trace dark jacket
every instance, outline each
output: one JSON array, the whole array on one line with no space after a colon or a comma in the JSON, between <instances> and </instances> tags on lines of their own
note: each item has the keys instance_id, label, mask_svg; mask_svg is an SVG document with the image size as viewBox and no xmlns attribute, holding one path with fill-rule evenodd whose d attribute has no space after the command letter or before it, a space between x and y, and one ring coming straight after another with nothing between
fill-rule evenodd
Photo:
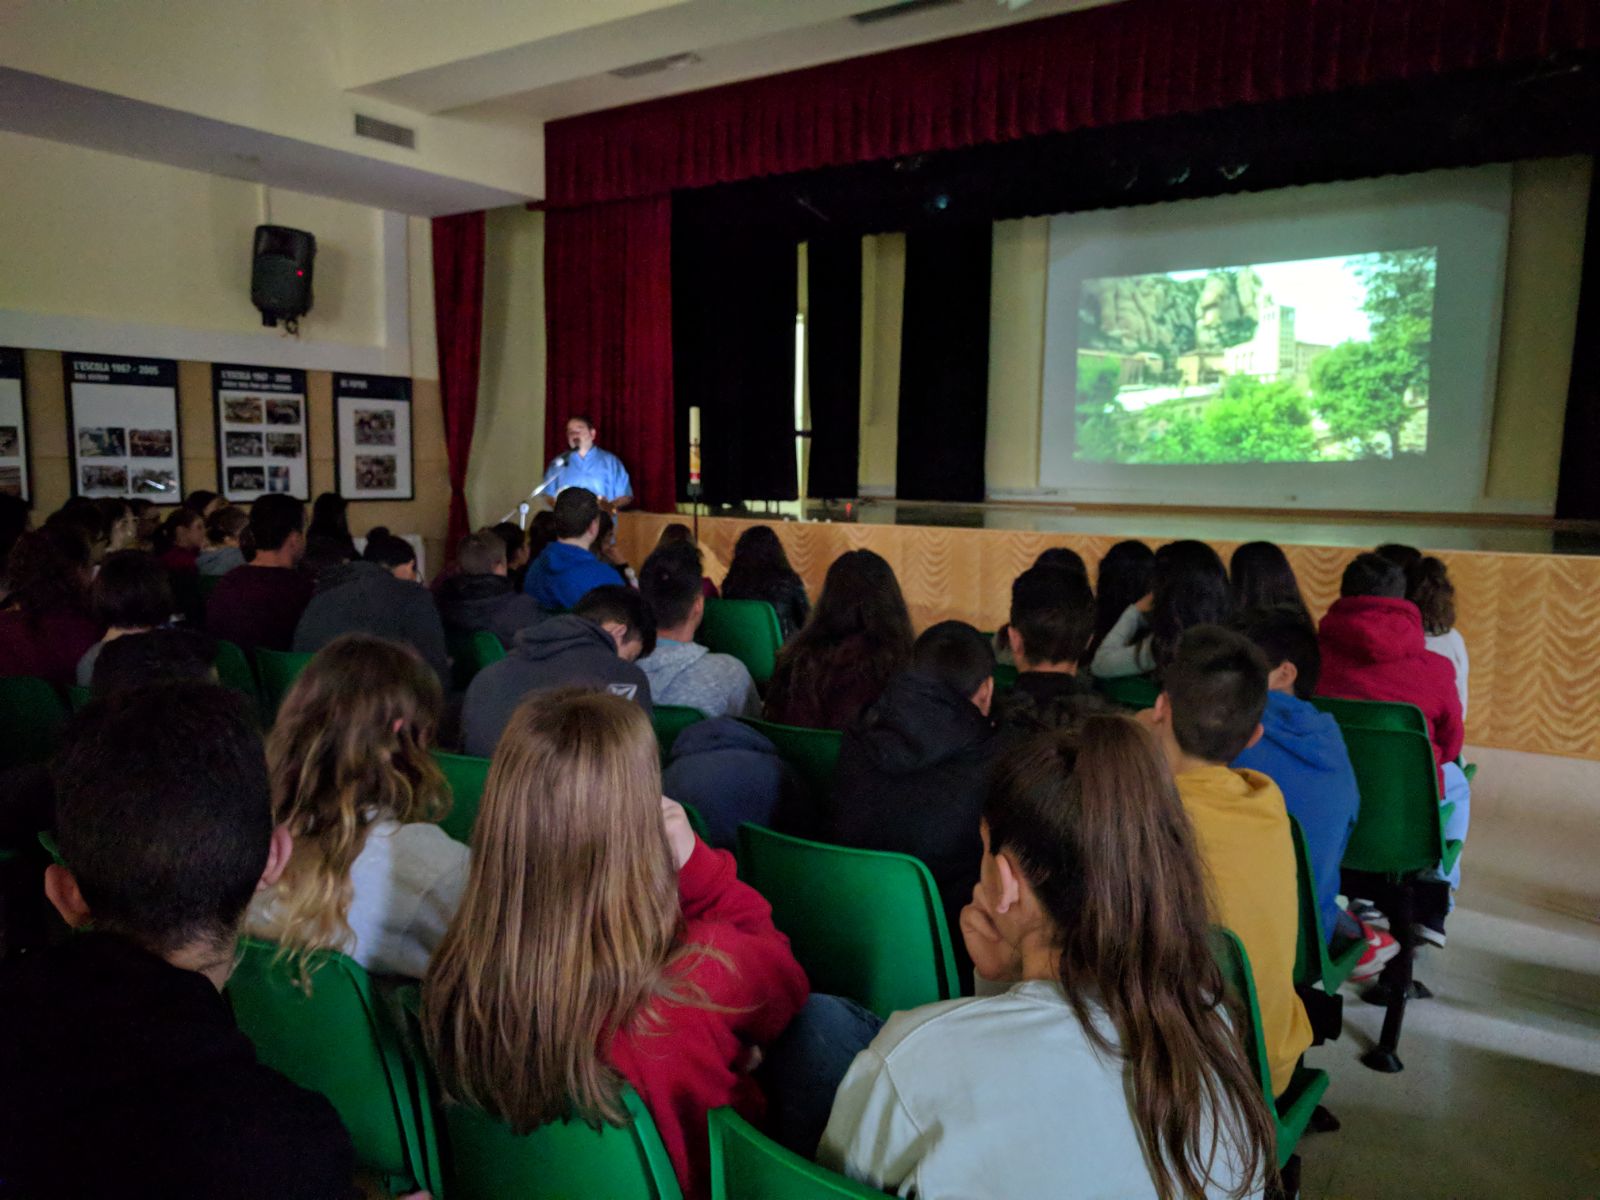
<instances>
[{"instance_id":1,"label":"dark jacket","mask_svg":"<svg viewBox=\"0 0 1600 1200\"><path fill-rule=\"evenodd\" d=\"M689 726L676 738L662 778L665 795L695 809L706 822L709 844L718 849L735 850L739 825L745 821L798 834L815 832L797 824L805 807L805 792L799 780L767 736L731 717L716 717Z\"/></svg>"},{"instance_id":2,"label":"dark jacket","mask_svg":"<svg viewBox=\"0 0 1600 1200\"><path fill-rule=\"evenodd\" d=\"M245 564L229 571L215 587L206 603L206 630L215 637L231 641L247 650L259 647L281 651L291 650L297 624L313 595L314 585L311 579L296 569Z\"/></svg>"},{"instance_id":3,"label":"dark jacket","mask_svg":"<svg viewBox=\"0 0 1600 1200\"><path fill-rule=\"evenodd\" d=\"M773 605L778 618L783 639L787 640L806 623L810 610L809 598L802 581L798 575L792 572L785 576L756 580L744 580L731 568L723 583L722 596L727 599L763 600Z\"/></svg>"},{"instance_id":4,"label":"dark jacket","mask_svg":"<svg viewBox=\"0 0 1600 1200\"><path fill-rule=\"evenodd\" d=\"M7 963L0 978L0 1094L8 1097L6 1118L0 1122L0 1196L68 1198L117 1197L203 1197L231 1200L328 1200L353 1196L354 1150L330 1102L258 1064L253 1046L235 1025L227 1002L203 976L171 965L118 936L88 933Z\"/></svg>"},{"instance_id":5,"label":"dark jacket","mask_svg":"<svg viewBox=\"0 0 1600 1200\"><path fill-rule=\"evenodd\" d=\"M603 562L587 549L557 541L548 545L530 567L525 580L525 591L545 610L551 612L570 610L592 589L602 586L615 586L625 581L617 569Z\"/></svg>"},{"instance_id":6,"label":"dark jacket","mask_svg":"<svg viewBox=\"0 0 1600 1200\"><path fill-rule=\"evenodd\" d=\"M1007 739L1025 737L1045 731L1076 730L1086 717L1117 712L1095 689L1087 671L1074 675L1059 672L1029 671L1019 674L1012 688L996 696L994 711L997 726Z\"/></svg>"},{"instance_id":7,"label":"dark jacket","mask_svg":"<svg viewBox=\"0 0 1600 1200\"><path fill-rule=\"evenodd\" d=\"M551 617L519 633L508 657L479 671L466 691L462 715L464 751L471 755L490 757L512 713L529 694L565 686L580 686L607 691L636 701L648 714L653 710L648 680L637 666L620 658L610 635L597 623L568 613Z\"/></svg>"},{"instance_id":8,"label":"dark jacket","mask_svg":"<svg viewBox=\"0 0 1600 1200\"><path fill-rule=\"evenodd\" d=\"M958 919L978 880L982 851L979 821L997 744L990 722L966 696L950 686L912 670L896 676L858 722L844 732L827 825L832 839L844 845L911 854L927 864L939 888L954 940L959 942Z\"/></svg>"},{"instance_id":9,"label":"dark jacket","mask_svg":"<svg viewBox=\"0 0 1600 1200\"><path fill-rule=\"evenodd\" d=\"M398 579L381 564L359 561L329 567L318 577L315 594L295 629L293 650L313 653L343 634L364 633L411 645L436 672L446 690L451 682L450 661L440 617L427 590L419 583Z\"/></svg>"},{"instance_id":10,"label":"dark jacket","mask_svg":"<svg viewBox=\"0 0 1600 1200\"><path fill-rule=\"evenodd\" d=\"M454 575L441 582L435 592L435 599L446 630L468 632L486 630L495 634L505 646L510 647L521 629L537 624L545 616L536 601L530 596L516 593L508 577L493 575Z\"/></svg>"}]
</instances>

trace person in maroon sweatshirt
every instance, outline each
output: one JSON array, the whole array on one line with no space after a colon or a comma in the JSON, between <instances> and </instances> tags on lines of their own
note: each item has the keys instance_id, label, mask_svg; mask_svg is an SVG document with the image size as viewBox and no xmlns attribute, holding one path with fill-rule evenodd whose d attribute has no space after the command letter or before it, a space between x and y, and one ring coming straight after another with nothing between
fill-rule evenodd
<instances>
[{"instance_id":1,"label":"person in maroon sweatshirt","mask_svg":"<svg viewBox=\"0 0 1600 1200\"><path fill-rule=\"evenodd\" d=\"M313 596L314 582L297 568L306 546L304 504L285 494L269 494L258 499L252 506L246 537L254 550L254 558L226 573L210 594L205 613L207 632L248 649L291 650L297 622Z\"/></svg>"},{"instance_id":2,"label":"person in maroon sweatshirt","mask_svg":"<svg viewBox=\"0 0 1600 1200\"><path fill-rule=\"evenodd\" d=\"M471 874L453 922L433 956L423 987L423 1024L428 1047L449 1095L488 1111L520 1131L569 1115L625 1123L621 1089L631 1084L649 1110L687 1197L709 1194L707 1111L726 1104L761 1124L768 1099L751 1071L807 1004L808 981L761 895L738 880L732 855L709 848L692 833L681 807L661 796L659 758L649 720L637 705L608 693L571 688L535 694L515 711L500 739L478 817ZM841 1055L815 1127L819 1136L832 1091L851 1057Z\"/></svg>"},{"instance_id":3,"label":"person in maroon sweatshirt","mask_svg":"<svg viewBox=\"0 0 1600 1200\"><path fill-rule=\"evenodd\" d=\"M1420 611L1406 596L1406 573L1393 562L1375 553L1362 553L1349 564L1342 578L1341 595L1324 616L1317 632L1323 665L1317 693L1323 696L1415 704L1424 714L1440 772L1443 803L1455 805L1444 828L1446 839L1465 839L1470 817L1470 788L1458 761L1464 742L1464 721L1452 662L1426 649ZM1460 883L1460 859L1449 874L1435 873L1435 880L1450 890L1422 904L1422 935L1439 946L1444 944L1443 917L1454 904L1449 895Z\"/></svg>"}]
</instances>

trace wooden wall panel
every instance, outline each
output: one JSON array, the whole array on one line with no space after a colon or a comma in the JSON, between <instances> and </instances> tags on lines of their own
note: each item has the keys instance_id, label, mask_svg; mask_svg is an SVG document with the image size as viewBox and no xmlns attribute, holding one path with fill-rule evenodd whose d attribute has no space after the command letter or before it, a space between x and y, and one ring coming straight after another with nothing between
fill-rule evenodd
<instances>
[{"instance_id":1,"label":"wooden wall panel","mask_svg":"<svg viewBox=\"0 0 1600 1200\"><path fill-rule=\"evenodd\" d=\"M1447 563L1457 590L1458 625L1467 643L1471 662L1467 736L1471 744L1600 760L1600 557L1450 551L1437 554ZM1101 556L1118 538L1003 530L801 522L772 522L795 568L815 597L832 560L848 549L869 548L882 555L895 568L917 629L954 617L990 631L1006 620L1010 582L1048 546L1069 546L1082 555L1093 573ZM1284 545L1313 614L1319 617L1337 596L1341 573L1356 549L1318 545ZM643 562L663 526L682 517L636 512L625 517L618 535L622 550L633 564ZM756 521L706 517L699 524L702 541L727 563L739 533ZM1226 560L1239 542L1218 540L1211 543Z\"/></svg>"}]
</instances>

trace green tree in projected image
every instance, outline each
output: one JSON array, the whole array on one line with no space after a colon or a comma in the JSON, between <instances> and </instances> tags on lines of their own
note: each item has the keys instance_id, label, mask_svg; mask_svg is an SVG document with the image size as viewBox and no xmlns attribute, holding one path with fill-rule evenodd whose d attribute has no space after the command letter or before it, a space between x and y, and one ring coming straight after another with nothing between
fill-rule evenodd
<instances>
[{"instance_id":1,"label":"green tree in projected image","mask_svg":"<svg viewBox=\"0 0 1600 1200\"><path fill-rule=\"evenodd\" d=\"M1431 337L1437 250L1423 248L1330 258L1085 281L1080 299L1077 369L1077 457L1082 460L1142 464L1208 464L1325 462L1420 453L1426 449Z\"/></svg>"}]
</instances>

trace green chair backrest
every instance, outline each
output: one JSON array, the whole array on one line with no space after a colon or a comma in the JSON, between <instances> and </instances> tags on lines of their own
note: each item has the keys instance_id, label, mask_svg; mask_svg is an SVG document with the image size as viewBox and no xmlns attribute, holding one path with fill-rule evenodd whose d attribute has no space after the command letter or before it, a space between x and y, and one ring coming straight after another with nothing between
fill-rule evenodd
<instances>
[{"instance_id":1,"label":"green chair backrest","mask_svg":"<svg viewBox=\"0 0 1600 1200\"><path fill-rule=\"evenodd\" d=\"M488 630L467 631L448 631L446 635L447 648L452 661L452 685L455 690L464 691L476 674L483 668L506 657L506 649L497 636Z\"/></svg>"},{"instance_id":2,"label":"green chair backrest","mask_svg":"<svg viewBox=\"0 0 1600 1200\"><path fill-rule=\"evenodd\" d=\"M794 955L807 972L813 991L847 996L882 1016L956 996L958 987L953 950L940 897L930 872L918 859L907 855L826 845L782 834L747 823L739 827L740 876L771 903L775 925L789 937Z\"/></svg>"},{"instance_id":3,"label":"green chair backrest","mask_svg":"<svg viewBox=\"0 0 1600 1200\"><path fill-rule=\"evenodd\" d=\"M811 729L785 725L754 718L740 718L748 725L762 733L773 742L780 756L796 769L817 803L824 803L831 793L843 736L839 731Z\"/></svg>"},{"instance_id":4,"label":"green chair backrest","mask_svg":"<svg viewBox=\"0 0 1600 1200\"><path fill-rule=\"evenodd\" d=\"M274 717L286 694L300 673L314 656L310 653L277 651L258 647L255 652L255 659L260 679L261 697L266 715L269 719Z\"/></svg>"},{"instance_id":5,"label":"green chair backrest","mask_svg":"<svg viewBox=\"0 0 1600 1200\"><path fill-rule=\"evenodd\" d=\"M300 1085L325 1096L333 1104L354 1143L358 1164L383 1176L393 1191L433 1187L427 1165L436 1160L427 1083L409 1071L397 1028L380 1007L367 971L341 953L318 954L309 995L298 985L294 969L287 960L275 961L276 945L256 939L244 939L240 962L225 988L239 1026L254 1043L259 1060Z\"/></svg>"},{"instance_id":6,"label":"green chair backrest","mask_svg":"<svg viewBox=\"0 0 1600 1200\"><path fill-rule=\"evenodd\" d=\"M452 793L452 804L449 812L438 824L453 840L470 845L474 826L490 766L490 759L435 750L433 754L445 776Z\"/></svg>"},{"instance_id":7,"label":"green chair backrest","mask_svg":"<svg viewBox=\"0 0 1600 1200\"><path fill-rule=\"evenodd\" d=\"M1160 685L1149 676L1138 675L1113 678L1095 678L1095 685L1102 695L1117 704L1140 710L1152 707L1160 693Z\"/></svg>"},{"instance_id":8,"label":"green chair backrest","mask_svg":"<svg viewBox=\"0 0 1600 1200\"><path fill-rule=\"evenodd\" d=\"M220 683L246 694L254 701L259 699L259 690L255 675L248 658L238 645L224 639L218 639L214 664Z\"/></svg>"},{"instance_id":9,"label":"green chair backrest","mask_svg":"<svg viewBox=\"0 0 1600 1200\"><path fill-rule=\"evenodd\" d=\"M1398 702L1359 700L1317 696L1311 702L1320 710L1334 716L1340 725L1357 725L1369 728L1418 733L1428 736L1429 730L1425 716L1416 705Z\"/></svg>"},{"instance_id":10,"label":"green chair backrest","mask_svg":"<svg viewBox=\"0 0 1600 1200\"><path fill-rule=\"evenodd\" d=\"M806 1160L763 1135L730 1108L719 1108L708 1113L712 1200L822 1200L829 1197L880 1198L884 1195Z\"/></svg>"},{"instance_id":11,"label":"green chair backrest","mask_svg":"<svg viewBox=\"0 0 1600 1200\"><path fill-rule=\"evenodd\" d=\"M1445 844L1437 765L1427 733L1339 722L1355 773L1362 804L1341 864L1347 869L1399 878L1451 860L1459 850L1459 843Z\"/></svg>"},{"instance_id":12,"label":"green chair backrest","mask_svg":"<svg viewBox=\"0 0 1600 1200\"><path fill-rule=\"evenodd\" d=\"M1303 828L1291 814L1290 823L1296 858L1299 915L1296 958L1294 977L1297 984L1308 986L1320 984L1327 993L1333 994L1354 969L1365 947L1364 942L1356 941L1342 947L1336 956L1331 956L1325 930L1321 926L1320 906Z\"/></svg>"},{"instance_id":13,"label":"green chair backrest","mask_svg":"<svg viewBox=\"0 0 1600 1200\"><path fill-rule=\"evenodd\" d=\"M70 711L75 714L83 710L91 701L93 697L91 688L81 685L74 684L67 688L67 700Z\"/></svg>"},{"instance_id":14,"label":"green chair backrest","mask_svg":"<svg viewBox=\"0 0 1600 1200\"><path fill-rule=\"evenodd\" d=\"M1009 690L1014 687L1019 673L1018 668L1013 664L997 663L994 670L994 685L997 692Z\"/></svg>"},{"instance_id":15,"label":"green chair backrest","mask_svg":"<svg viewBox=\"0 0 1600 1200\"><path fill-rule=\"evenodd\" d=\"M683 706L658 704L653 706L651 719L660 750L661 759L664 765L670 755L672 747L680 733L688 727L706 719L705 714L697 709Z\"/></svg>"},{"instance_id":16,"label":"green chair backrest","mask_svg":"<svg viewBox=\"0 0 1600 1200\"><path fill-rule=\"evenodd\" d=\"M771 679L782 642L781 627L774 607L766 601L746 600L708 599L705 603L704 619L696 636L699 642L715 652L730 654L743 662L758 685L764 685Z\"/></svg>"},{"instance_id":17,"label":"green chair backrest","mask_svg":"<svg viewBox=\"0 0 1600 1200\"><path fill-rule=\"evenodd\" d=\"M470 1106L448 1102L442 1111L447 1138L446 1195L449 1200L575 1200L602 1197L612 1200L681 1200L682 1195L668 1155L647 1109L632 1088L626 1088L622 1097L633 1121L626 1127L601 1126L598 1130L579 1120L548 1123L520 1136L506 1124Z\"/></svg>"},{"instance_id":18,"label":"green chair backrest","mask_svg":"<svg viewBox=\"0 0 1600 1200\"><path fill-rule=\"evenodd\" d=\"M0 769L47 761L56 750L69 712L55 689L45 680L28 676L0 677Z\"/></svg>"}]
</instances>

